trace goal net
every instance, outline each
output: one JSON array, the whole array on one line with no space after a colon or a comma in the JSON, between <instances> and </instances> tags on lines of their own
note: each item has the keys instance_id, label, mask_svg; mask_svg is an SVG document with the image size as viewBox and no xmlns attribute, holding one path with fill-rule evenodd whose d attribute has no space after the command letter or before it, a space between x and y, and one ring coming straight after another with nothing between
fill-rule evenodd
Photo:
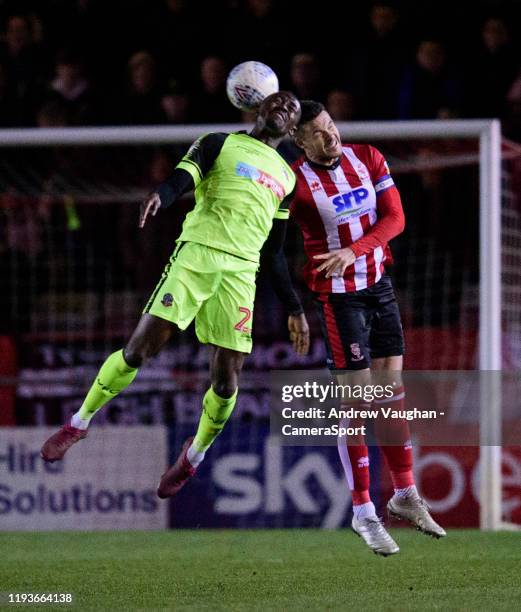
<instances>
[{"instance_id":1,"label":"goal net","mask_svg":"<svg viewBox=\"0 0 521 612\"><path fill-rule=\"evenodd\" d=\"M186 213L193 204L192 194L148 221L143 231L137 228L138 204L153 186L165 179L193 139L208 131L231 131L245 126L185 126L181 127L0 130L0 341L0 393L4 424L54 426L76 410L106 354L122 346L131 331L170 254ZM366 141L378 147L387 158L404 202L407 231L392 242L395 263L392 274L401 309L407 343L406 368L417 370L520 370L521 362L521 219L519 147L504 142L502 169L499 124L494 121L439 121L431 122L340 124L342 135L349 142ZM320 486L321 461L329 461L332 482L344 487L334 449L314 454L315 467L307 474L319 480L299 497L282 474L303 459L299 451L285 448L286 457L269 445L267 372L272 369L324 367L325 351L310 298L304 297L314 338L308 357L294 357L287 341L285 317L270 287L268 275L261 272L255 316L255 350L246 365L237 410L220 443L223 457L209 469L210 490L222 492L216 503L225 524L251 526L342 525L343 498L328 502L326 481ZM170 428L168 447L173 456L198 419L201 396L208 384L207 353L191 329L175 338L161 354L142 369L134 384L96 417L97 424L166 425ZM495 529L521 515L521 508L503 504L501 436L501 389L487 388L480 397L482 435L480 485L471 482L477 456L464 466L484 528ZM291 226L286 248L292 274L306 297L301 277L303 258L299 232ZM507 486L516 488L510 474L521 462L521 455L508 455ZM252 478L248 485L233 462L235 455ZM299 153L287 142L281 151L290 161ZM188 514L170 519L173 524L191 526ZM285 505L286 497L291 502L296 520Z\"/></svg>"}]
</instances>

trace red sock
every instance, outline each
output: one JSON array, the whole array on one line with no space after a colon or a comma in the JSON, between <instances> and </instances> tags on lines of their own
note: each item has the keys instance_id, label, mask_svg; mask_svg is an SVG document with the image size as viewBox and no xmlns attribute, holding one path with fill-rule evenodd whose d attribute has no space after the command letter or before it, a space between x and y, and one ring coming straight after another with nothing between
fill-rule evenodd
<instances>
[{"instance_id":1,"label":"red sock","mask_svg":"<svg viewBox=\"0 0 521 612\"><path fill-rule=\"evenodd\" d=\"M415 484L413 473L413 455L408 422L404 419L386 419L379 417L375 425L375 432L389 468L394 489L402 489ZM393 410L405 410L405 396L404 387L395 389L393 397L388 400L375 401L375 406L379 408L389 408Z\"/></svg>"},{"instance_id":2,"label":"red sock","mask_svg":"<svg viewBox=\"0 0 521 612\"><path fill-rule=\"evenodd\" d=\"M337 442L339 455L342 462L347 482L352 495L353 505L360 505L371 501L369 491L370 480L369 465L369 457L368 448L365 443L365 437L361 435L339 438ZM343 427L359 427L363 425L363 421L356 419L351 419L350 421L342 420L340 424ZM341 409L345 409L344 405Z\"/></svg>"}]
</instances>

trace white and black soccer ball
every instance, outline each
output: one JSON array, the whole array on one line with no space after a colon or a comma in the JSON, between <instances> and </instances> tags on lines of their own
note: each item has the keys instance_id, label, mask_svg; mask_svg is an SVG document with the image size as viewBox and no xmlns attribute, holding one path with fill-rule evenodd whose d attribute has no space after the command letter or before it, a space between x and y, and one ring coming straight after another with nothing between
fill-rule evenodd
<instances>
[{"instance_id":1,"label":"white and black soccer ball","mask_svg":"<svg viewBox=\"0 0 521 612\"><path fill-rule=\"evenodd\" d=\"M228 75L226 87L228 97L231 103L237 108L244 111L255 111L266 97L278 91L279 85L277 76L273 70L265 64L257 61L246 61L234 67Z\"/></svg>"}]
</instances>

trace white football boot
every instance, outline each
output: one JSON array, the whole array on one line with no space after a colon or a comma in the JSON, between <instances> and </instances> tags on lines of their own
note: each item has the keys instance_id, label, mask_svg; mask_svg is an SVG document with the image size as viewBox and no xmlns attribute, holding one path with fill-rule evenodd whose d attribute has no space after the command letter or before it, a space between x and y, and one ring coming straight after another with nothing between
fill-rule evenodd
<instances>
[{"instance_id":1,"label":"white football boot","mask_svg":"<svg viewBox=\"0 0 521 612\"><path fill-rule=\"evenodd\" d=\"M395 495L388 501L387 508L390 516L399 519L408 521L410 523L423 533L438 539L447 535L444 529L434 521L430 513L430 509L424 500L417 496L400 497Z\"/></svg>"},{"instance_id":2,"label":"white football boot","mask_svg":"<svg viewBox=\"0 0 521 612\"><path fill-rule=\"evenodd\" d=\"M387 531L378 517L374 516L360 519L353 517L351 526L353 531L364 540L371 550L376 554L387 556L395 554L399 552L399 547Z\"/></svg>"}]
</instances>

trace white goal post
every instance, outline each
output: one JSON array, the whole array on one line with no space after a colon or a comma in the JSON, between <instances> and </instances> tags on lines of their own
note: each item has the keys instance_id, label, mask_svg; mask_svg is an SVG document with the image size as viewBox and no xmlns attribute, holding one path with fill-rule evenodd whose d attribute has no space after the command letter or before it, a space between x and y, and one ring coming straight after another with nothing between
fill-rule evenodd
<instances>
[{"instance_id":1,"label":"white goal post","mask_svg":"<svg viewBox=\"0 0 521 612\"><path fill-rule=\"evenodd\" d=\"M398 139L402 140L458 138L479 139L480 155L480 235L479 366L482 371L501 372L501 133L499 120L437 120L432 121L364 122L341 122L337 124L342 136L352 141ZM244 129L244 124L175 126L12 129L0 130L0 147L132 145L187 143L210 131L234 131ZM482 529L495 530L508 527L501 519L501 389L499 376L483 378L480 396L480 524Z\"/></svg>"}]
</instances>

